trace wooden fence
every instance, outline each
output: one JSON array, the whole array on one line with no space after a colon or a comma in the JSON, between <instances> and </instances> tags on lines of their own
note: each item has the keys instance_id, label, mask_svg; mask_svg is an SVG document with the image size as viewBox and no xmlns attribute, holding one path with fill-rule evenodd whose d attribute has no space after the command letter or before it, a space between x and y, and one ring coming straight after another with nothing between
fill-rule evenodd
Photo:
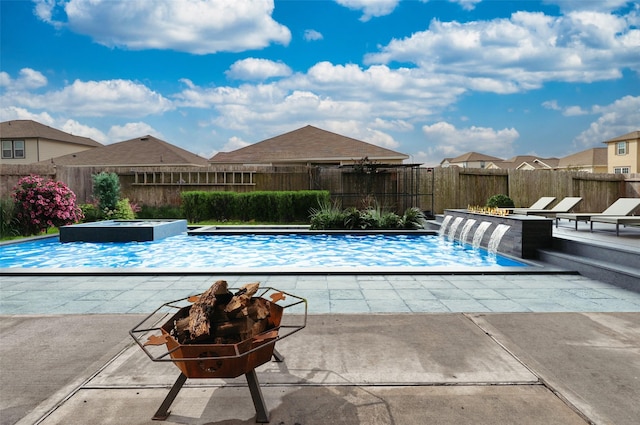
<instances>
[{"instance_id":1,"label":"wooden fence","mask_svg":"<svg viewBox=\"0 0 640 425\"><path fill-rule=\"evenodd\" d=\"M52 165L3 165L0 170L0 197L8 197L20 177L33 174L62 181L76 193L79 203L92 202L92 175L104 171L118 173L123 196L135 203L154 206L167 205L179 205L181 191L205 190L246 192L260 190L328 190L343 207L371 205L374 201L380 206L400 212L412 206L439 214L446 208L465 208L469 205L485 205L488 198L496 194L505 194L512 198L517 206L528 206L543 196L554 196L559 200L566 196L580 196L584 198L576 211L602 211L620 197L640 197L640 175L600 174L565 171L541 171L461 169L457 168L382 167L369 173L358 172L351 168L311 167L250 167L238 166L133 168L129 167L69 167Z\"/></svg>"}]
</instances>

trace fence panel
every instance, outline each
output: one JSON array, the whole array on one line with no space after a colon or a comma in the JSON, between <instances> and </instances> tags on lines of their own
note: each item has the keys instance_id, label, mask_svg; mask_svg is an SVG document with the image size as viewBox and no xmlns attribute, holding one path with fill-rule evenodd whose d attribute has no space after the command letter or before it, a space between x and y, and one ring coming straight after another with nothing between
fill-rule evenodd
<instances>
[{"instance_id":1,"label":"fence panel","mask_svg":"<svg viewBox=\"0 0 640 425\"><path fill-rule=\"evenodd\" d=\"M3 165L0 169L0 195L7 198L21 176L35 174L62 181L76 193L79 203L92 202L92 175L104 171L118 173L123 196L138 204L157 206L180 204L180 192L188 190L208 190L245 192L259 190L327 190L345 206L363 207L374 200L382 207L394 208L399 214L411 206L441 214L445 208L465 208L469 205L484 205L490 196L502 193L512 198L517 206L528 206L543 196L555 196L559 200L567 196L580 196L584 199L575 211L602 211L620 197L640 197L640 175L607 174L566 171L545 171L461 169L457 167L440 168L386 167L371 174L360 174L349 168L325 167L258 167L230 166L192 167L149 167L140 169L152 181L144 184L136 180L136 171L128 167L71 167L37 164ZM225 184L212 183L217 172ZM238 184L224 180L240 178ZM250 185L245 181L250 174Z\"/></svg>"}]
</instances>

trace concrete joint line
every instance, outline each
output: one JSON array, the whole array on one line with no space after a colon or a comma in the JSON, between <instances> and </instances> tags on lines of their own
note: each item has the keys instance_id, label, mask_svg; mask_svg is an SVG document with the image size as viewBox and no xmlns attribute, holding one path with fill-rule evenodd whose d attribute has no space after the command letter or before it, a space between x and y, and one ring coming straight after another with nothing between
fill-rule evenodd
<instances>
[{"instance_id":1,"label":"concrete joint line","mask_svg":"<svg viewBox=\"0 0 640 425\"><path fill-rule=\"evenodd\" d=\"M558 390L523 361L514 353L510 350L493 335L490 330L482 326L482 324L477 321L468 313L461 313L476 326L510 356L514 359L538 379L538 382L546 388L558 398L562 402L577 414L586 422L591 425L598 425L593 421L581 410L563 395Z\"/></svg>"},{"instance_id":2,"label":"concrete joint line","mask_svg":"<svg viewBox=\"0 0 640 425\"><path fill-rule=\"evenodd\" d=\"M112 363L121 355L131 347L128 345L123 348L102 366L87 378L74 388L64 397L59 401L36 421L32 425L39 425L50 416L59 408L65 403L78 393L80 390L85 389L85 386Z\"/></svg>"}]
</instances>

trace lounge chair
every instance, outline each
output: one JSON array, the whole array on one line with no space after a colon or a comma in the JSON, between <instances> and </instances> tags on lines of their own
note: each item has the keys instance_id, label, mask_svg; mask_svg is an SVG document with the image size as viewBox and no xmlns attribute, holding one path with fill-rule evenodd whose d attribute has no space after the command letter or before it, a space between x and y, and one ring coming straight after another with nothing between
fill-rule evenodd
<instances>
[{"instance_id":1,"label":"lounge chair","mask_svg":"<svg viewBox=\"0 0 640 425\"><path fill-rule=\"evenodd\" d=\"M577 231L578 222L581 221L588 222L595 218L597 219L607 217L612 218L629 216L634 210L640 206L640 198L619 198L604 211L600 213L560 213L556 214L556 227L558 227L559 219L566 219L570 222L575 220L575 228Z\"/></svg>"},{"instance_id":2,"label":"lounge chair","mask_svg":"<svg viewBox=\"0 0 640 425\"><path fill-rule=\"evenodd\" d=\"M593 222L616 224L616 236L619 236L619 227L621 224L624 226L635 224L640 224L640 216L605 216L599 217L595 216L590 219L590 229L593 233Z\"/></svg>"},{"instance_id":3,"label":"lounge chair","mask_svg":"<svg viewBox=\"0 0 640 425\"><path fill-rule=\"evenodd\" d=\"M526 211L531 210L542 210L548 207L556 198L554 197L542 197L533 204L528 208L514 208L513 211L514 214L526 214L525 210Z\"/></svg>"},{"instance_id":4,"label":"lounge chair","mask_svg":"<svg viewBox=\"0 0 640 425\"><path fill-rule=\"evenodd\" d=\"M514 209L514 214L532 215L536 215L548 217L553 218L559 213L567 213L571 211L582 199L581 197L566 197L551 209L543 209L521 208Z\"/></svg>"}]
</instances>

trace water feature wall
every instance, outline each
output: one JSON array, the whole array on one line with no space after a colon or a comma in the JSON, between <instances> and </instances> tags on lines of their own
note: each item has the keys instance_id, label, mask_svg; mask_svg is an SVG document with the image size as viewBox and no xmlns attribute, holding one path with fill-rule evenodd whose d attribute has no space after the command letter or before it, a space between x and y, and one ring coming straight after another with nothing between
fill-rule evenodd
<instances>
[{"instance_id":1,"label":"water feature wall","mask_svg":"<svg viewBox=\"0 0 640 425\"><path fill-rule=\"evenodd\" d=\"M516 257L533 259L537 258L537 249L550 248L552 241L552 226L553 220L544 217L517 215L499 216L484 214L473 213L460 209L446 209L444 213L446 223L457 222L456 228L452 225L446 229L441 229L440 234L450 239L454 239L467 243L472 243L474 247L482 247ZM461 232L456 232L459 226L463 227Z\"/></svg>"}]
</instances>

